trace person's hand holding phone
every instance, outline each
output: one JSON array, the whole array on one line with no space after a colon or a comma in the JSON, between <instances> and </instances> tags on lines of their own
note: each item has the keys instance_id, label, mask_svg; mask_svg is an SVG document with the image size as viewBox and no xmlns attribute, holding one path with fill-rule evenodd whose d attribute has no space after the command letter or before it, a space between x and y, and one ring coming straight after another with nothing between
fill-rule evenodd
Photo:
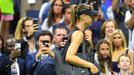
<instances>
[{"instance_id":1,"label":"person's hand holding phone","mask_svg":"<svg viewBox=\"0 0 134 75\"><path fill-rule=\"evenodd\" d=\"M43 46L42 45L41 50L43 54L47 54L51 53L51 51L50 44L48 40L44 40L43 42L42 40Z\"/></svg>"},{"instance_id":2,"label":"person's hand holding phone","mask_svg":"<svg viewBox=\"0 0 134 75\"><path fill-rule=\"evenodd\" d=\"M50 46L50 42L47 40L42 41L43 43L42 52L43 54L47 54L51 56L53 59L54 57L54 52L52 50Z\"/></svg>"},{"instance_id":3,"label":"person's hand holding phone","mask_svg":"<svg viewBox=\"0 0 134 75\"><path fill-rule=\"evenodd\" d=\"M28 36L30 36L34 34L34 31L35 33L38 29L38 25L37 24L33 24L32 27L31 25L28 31Z\"/></svg>"},{"instance_id":4,"label":"person's hand holding phone","mask_svg":"<svg viewBox=\"0 0 134 75\"><path fill-rule=\"evenodd\" d=\"M9 54L10 59L15 60L19 55L20 57L21 52L19 50L15 49L10 53L10 56Z\"/></svg>"},{"instance_id":5,"label":"person's hand holding phone","mask_svg":"<svg viewBox=\"0 0 134 75\"><path fill-rule=\"evenodd\" d=\"M50 45L48 40L45 40L41 42L43 43L41 47L40 49L39 47L39 50L37 54L36 53L36 58L39 59L40 58L42 54L49 54L50 48L49 50L49 45Z\"/></svg>"},{"instance_id":6,"label":"person's hand holding phone","mask_svg":"<svg viewBox=\"0 0 134 75\"><path fill-rule=\"evenodd\" d=\"M68 39L67 35L66 37L65 35L62 39L62 42L60 44L63 49Z\"/></svg>"}]
</instances>

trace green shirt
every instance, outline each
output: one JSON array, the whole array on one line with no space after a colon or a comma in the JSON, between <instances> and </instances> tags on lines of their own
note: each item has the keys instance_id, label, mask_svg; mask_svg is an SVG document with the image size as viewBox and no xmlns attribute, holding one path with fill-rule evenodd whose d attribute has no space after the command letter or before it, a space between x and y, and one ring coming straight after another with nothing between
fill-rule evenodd
<instances>
[{"instance_id":1,"label":"green shirt","mask_svg":"<svg viewBox=\"0 0 134 75\"><path fill-rule=\"evenodd\" d=\"M14 9L13 0L0 0L0 9L2 13L7 14L14 14Z\"/></svg>"}]
</instances>

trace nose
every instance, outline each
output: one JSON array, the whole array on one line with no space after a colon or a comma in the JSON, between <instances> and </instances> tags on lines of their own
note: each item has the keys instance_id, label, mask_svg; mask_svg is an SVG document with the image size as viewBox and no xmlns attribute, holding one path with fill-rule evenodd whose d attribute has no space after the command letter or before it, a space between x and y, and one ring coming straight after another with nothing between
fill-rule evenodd
<instances>
[{"instance_id":1,"label":"nose","mask_svg":"<svg viewBox=\"0 0 134 75\"><path fill-rule=\"evenodd\" d=\"M60 38L62 40L64 36L65 35L61 35Z\"/></svg>"},{"instance_id":2,"label":"nose","mask_svg":"<svg viewBox=\"0 0 134 75\"><path fill-rule=\"evenodd\" d=\"M106 48L104 51L105 54L108 54L108 50Z\"/></svg>"}]
</instances>

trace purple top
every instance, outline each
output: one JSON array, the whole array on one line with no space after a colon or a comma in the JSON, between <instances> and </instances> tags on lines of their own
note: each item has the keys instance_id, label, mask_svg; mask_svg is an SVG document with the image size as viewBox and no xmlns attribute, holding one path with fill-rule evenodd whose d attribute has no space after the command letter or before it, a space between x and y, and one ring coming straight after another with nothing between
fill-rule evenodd
<instances>
[{"instance_id":1,"label":"purple top","mask_svg":"<svg viewBox=\"0 0 134 75\"><path fill-rule=\"evenodd\" d=\"M105 4L107 8L112 5L112 0L105 0Z\"/></svg>"}]
</instances>

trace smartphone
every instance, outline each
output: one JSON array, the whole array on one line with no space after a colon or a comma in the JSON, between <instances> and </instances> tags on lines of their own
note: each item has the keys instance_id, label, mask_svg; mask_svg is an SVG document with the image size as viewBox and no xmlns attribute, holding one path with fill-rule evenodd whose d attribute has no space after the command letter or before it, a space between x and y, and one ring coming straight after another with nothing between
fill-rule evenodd
<instances>
[{"instance_id":1,"label":"smartphone","mask_svg":"<svg viewBox=\"0 0 134 75\"><path fill-rule=\"evenodd\" d=\"M21 43L15 43L15 49L19 50L20 52L21 50Z\"/></svg>"},{"instance_id":2,"label":"smartphone","mask_svg":"<svg viewBox=\"0 0 134 75\"><path fill-rule=\"evenodd\" d=\"M62 40L64 42L66 40L68 40L68 37L66 36L64 36Z\"/></svg>"},{"instance_id":3,"label":"smartphone","mask_svg":"<svg viewBox=\"0 0 134 75\"><path fill-rule=\"evenodd\" d=\"M94 10L98 11L98 7L99 5L98 0L93 0L93 6Z\"/></svg>"},{"instance_id":4,"label":"smartphone","mask_svg":"<svg viewBox=\"0 0 134 75\"><path fill-rule=\"evenodd\" d=\"M33 24L38 24L38 20L36 19L34 19L33 22Z\"/></svg>"},{"instance_id":5,"label":"smartphone","mask_svg":"<svg viewBox=\"0 0 134 75\"><path fill-rule=\"evenodd\" d=\"M43 45L45 45L45 47L49 47L48 43L50 42L47 40L45 40L41 42L43 42Z\"/></svg>"}]
</instances>

